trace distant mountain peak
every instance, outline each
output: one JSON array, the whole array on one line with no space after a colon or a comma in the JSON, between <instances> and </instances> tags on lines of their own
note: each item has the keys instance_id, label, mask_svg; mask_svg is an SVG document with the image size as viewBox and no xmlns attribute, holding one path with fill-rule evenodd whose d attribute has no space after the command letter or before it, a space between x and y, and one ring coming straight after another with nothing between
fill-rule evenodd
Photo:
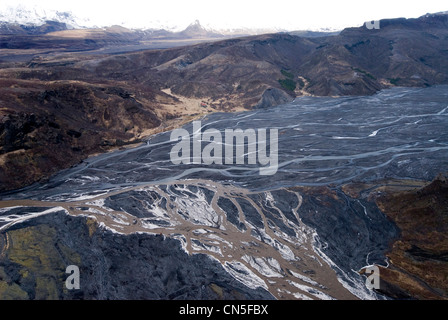
<instances>
[{"instance_id":1,"label":"distant mountain peak","mask_svg":"<svg viewBox=\"0 0 448 320\"><path fill-rule=\"evenodd\" d=\"M196 19L193 23L189 24L187 28L184 30L196 30L194 31L201 30L205 30L206 32L206 28L203 27L198 19Z\"/></svg>"},{"instance_id":2,"label":"distant mountain peak","mask_svg":"<svg viewBox=\"0 0 448 320\"><path fill-rule=\"evenodd\" d=\"M208 29L201 25L200 21L196 19L193 23L192 23L184 30L179 33L183 35L184 36L193 38L196 37L210 37L221 36L223 35L211 29Z\"/></svg>"}]
</instances>

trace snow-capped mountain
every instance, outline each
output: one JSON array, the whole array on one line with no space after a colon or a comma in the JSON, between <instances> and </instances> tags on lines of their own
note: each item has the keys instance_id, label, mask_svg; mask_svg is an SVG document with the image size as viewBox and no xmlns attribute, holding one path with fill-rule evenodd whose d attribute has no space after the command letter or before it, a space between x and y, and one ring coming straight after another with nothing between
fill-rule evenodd
<instances>
[{"instance_id":1,"label":"snow-capped mountain","mask_svg":"<svg viewBox=\"0 0 448 320\"><path fill-rule=\"evenodd\" d=\"M47 10L36 6L34 7L26 7L22 5L19 5L14 7L10 6L0 10L0 23L5 24L5 23L29 26L39 26L44 24L48 21L53 21L61 23L65 23L68 29L78 29L82 28L93 27L93 24L88 20L79 18L75 16L70 12L62 12L54 10Z\"/></svg>"}]
</instances>

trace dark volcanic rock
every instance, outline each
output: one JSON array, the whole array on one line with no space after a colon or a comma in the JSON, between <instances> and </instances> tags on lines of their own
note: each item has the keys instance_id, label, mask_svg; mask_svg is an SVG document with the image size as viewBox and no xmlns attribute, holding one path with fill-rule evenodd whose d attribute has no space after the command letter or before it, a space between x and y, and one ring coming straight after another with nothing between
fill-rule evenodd
<instances>
[{"instance_id":1,"label":"dark volcanic rock","mask_svg":"<svg viewBox=\"0 0 448 320\"><path fill-rule=\"evenodd\" d=\"M377 207L375 203L352 198L341 192L322 187L312 190L311 194L305 191L303 198L303 203L299 210L299 214L303 222L316 230L322 243L322 249L337 265L347 272L358 270L367 265L374 263L384 265L386 258L384 252L388 249L390 242L398 237L398 229Z\"/></svg>"},{"instance_id":2,"label":"dark volcanic rock","mask_svg":"<svg viewBox=\"0 0 448 320\"><path fill-rule=\"evenodd\" d=\"M282 90L275 88L268 88L263 94L259 102L255 107L256 108L266 108L290 102L293 100L293 97L288 94Z\"/></svg>"},{"instance_id":3,"label":"dark volcanic rock","mask_svg":"<svg viewBox=\"0 0 448 320\"><path fill-rule=\"evenodd\" d=\"M265 289L249 289L226 273L220 263L202 254L189 255L182 250L178 240L145 234L122 235L99 228L91 219L68 216L62 211L53 214L48 214L15 226L7 231L7 236L11 244L5 253L9 259L0 260L0 274L7 285L0 292L2 298L25 299L274 299ZM71 264L78 266L80 271L80 289L66 290L64 281L68 276L64 269ZM5 233L1 233L0 240L6 238Z\"/></svg>"},{"instance_id":4,"label":"dark volcanic rock","mask_svg":"<svg viewBox=\"0 0 448 320\"><path fill-rule=\"evenodd\" d=\"M240 230L244 231L246 230L246 226L240 221L239 217L239 213L238 209L235 205L230 199L223 197L219 197L218 201L217 202L218 206L226 213L227 222L228 221L234 225Z\"/></svg>"}]
</instances>

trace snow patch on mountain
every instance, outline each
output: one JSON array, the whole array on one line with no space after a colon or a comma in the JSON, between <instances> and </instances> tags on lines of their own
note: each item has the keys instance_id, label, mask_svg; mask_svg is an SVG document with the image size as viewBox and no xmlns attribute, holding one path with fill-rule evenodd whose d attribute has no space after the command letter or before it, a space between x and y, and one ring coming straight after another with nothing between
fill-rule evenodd
<instances>
[{"instance_id":1,"label":"snow patch on mountain","mask_svg":"<svg viewBox=\"0 0 448 320\"><path fill-rule=\"evenodd\" d=\"M48 10L36 6L32 7L26 7L22 5L18 5L16 6L9 6L3 9L0 9L0 23L6 23L30 26L39 26L44 24L48 21L54 21L62 23L65 23L68 29L81 29L95 26L87 19L83 19L75 16L70 12L64 12L53 10Z\"/></svg>"}]
</instances>

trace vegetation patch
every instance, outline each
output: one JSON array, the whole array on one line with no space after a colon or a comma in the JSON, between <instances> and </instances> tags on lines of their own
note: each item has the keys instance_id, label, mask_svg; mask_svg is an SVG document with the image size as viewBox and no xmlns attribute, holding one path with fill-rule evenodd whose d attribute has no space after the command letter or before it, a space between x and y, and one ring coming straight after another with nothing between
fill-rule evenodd
<instances>
[{"instance_id":1,"label":"vegetation patch","mask_svg":"<svg viewBox=\"0 0 448 320\"><path fill-rule=\"evenodd\" d=\"M279 80L278 80L281 86L286 90L290 91L294 91L296 87L296 82L290 79L281 79Z\"/></svg>"},{"instance_id":2,"label":"vegetation patch","mask_svg":"<svg viewBox=\"0 0 448 320\"><path fill-rule=\"evenodd\" d=\"M281 71L282 75L287 79L279 79L278 81L281 86L284 90L290 91L294 91L296 87L297 83L292 79L294 79L294 75L290 72L287 71L283 69L281 69Z\"/></svg>"},{"instance_id":3,"label":"vegetation patch","mask_svg":"<svg viewBox=\"0 0 448 320\"><path fill-rule=\"evenodd\" d=\"M281 71L282 75L283 75L287 78L292 80L293 78L294 80L294 75L291 73L283 69Z\"/></svg>"},{"instance_id":4,"label":"vegetation patch","mask_svg":"<svg viewBox=\"0 0 448 320\"><path fill-rule=\"evenodd\" d=\"M352 70L356 71L365 75L373 80L376 80L376 76L375 78L373 75L366 71L359 68L353 68L352 66Z\"/></svg>"}]
</instances>

